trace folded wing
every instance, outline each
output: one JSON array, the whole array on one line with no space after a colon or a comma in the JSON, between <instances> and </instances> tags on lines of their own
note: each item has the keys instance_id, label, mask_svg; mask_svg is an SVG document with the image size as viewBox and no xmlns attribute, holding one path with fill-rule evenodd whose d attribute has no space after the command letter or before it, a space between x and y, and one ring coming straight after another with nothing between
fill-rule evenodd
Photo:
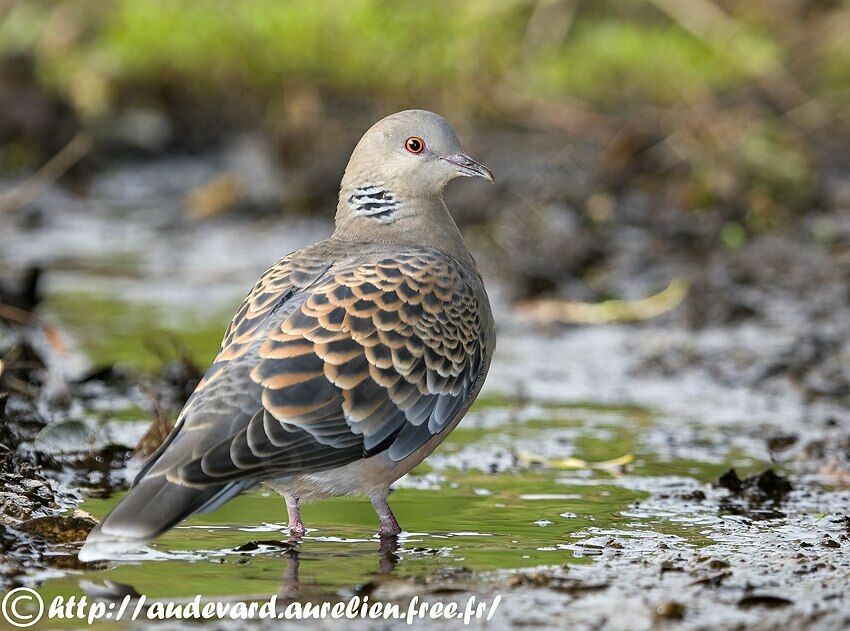
<instances>
[{"instance_id":1,"label":"folded wing","mask_svg":"<svg viewBox=\"0 0 850 631\"><path fill-rule=\"evenodd\" d=\"M144 475L165 475L173 483L199 487L330 469L385 451L393 461L403 460L450 424L470 402L486 363L479 305L468 280L454 259L434 252L412 250L379 257L368 263L330 263L296 267L287 259L264 275L238 313L225 338L220 355L184 411L181 427Z\"/></svg>"}]
</instances>

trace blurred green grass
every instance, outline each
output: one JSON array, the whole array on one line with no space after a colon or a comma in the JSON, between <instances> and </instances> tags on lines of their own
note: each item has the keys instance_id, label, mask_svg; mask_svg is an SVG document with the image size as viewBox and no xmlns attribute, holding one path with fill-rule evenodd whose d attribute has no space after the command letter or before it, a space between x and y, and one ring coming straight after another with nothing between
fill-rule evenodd
<instances>
[{"instance_id":1,"label":"blurred green grass","mask_svg":"<svg viewBox=\"0 0 850 631\"><path fill-rule=\"evenodd\" d=\"M665 105L673 104L684 95L698 93L706 89L729 90L745 84L749 76L743 68L729 63L725 52L715 49L673 24L648 22L626 22L610 17L590 16L576 23L572 37L556 50L542 56L535 63L529 82L531 88L550 97L573 95L598 106L613 110L644 102ZM777 62L783 53L777 43L765 37L743 33L731 43L737 50L734 54L748 57L751 67L766 68Z\"/></svg>"},{"instance_id":2,"label":"blurred green grass","mask_svg":"<svg viewBox=\"0 0 850 631\"><path fill-rule=\"evenodd\" d=\"M595 142L608 150L635 149L622 140L624 131L639 137L638 145L664 149L654 168L677 205L691 208L721 203L754 232L775 225L789 212L815 205L821 139L840 140L845 155L850 122L850 5L845 2L750 0L481 0L453 1L377 0L170 0L29 0L12 3L0 21L0 65L27 59L38 86L71 110L81 126L95 127L134 103L165 110L191 121L195 110L205 109L207 121L233 121L277 131L304 92L309 99L348 102L365 99L380 111L415 104L494 123L542 127ZM0 164L33 163L39 154L18 138L4 136L5 150ZM609 179L636 180L634 163L653 153L644 151L613 161L630 166ZM604 131L595 128L602 117L615 117Z\"/></svg>"},{"instance_id":3,"label":"blurred green grass","mask_svg":"<svg viewBox=\"0 0 850 631\"><path fill-rule=\"evenodd\" d=\"M699 38L658 9L653 2L592 2L509 0L432 1L340 0L317 2L306 0L253 0L230 2L223 0L120 0L110 3L75 0L44 2L17 2L0 25L0 53L27 52L36 59L39 77L57 91L68 95L83 112L100 113L120 92L121 85L183 81L189 89L210 90L241 87L274 97L288 86L309 83L343 94L395 96L428 93L482 93L494 82L504 82L529 95L577 98L601 108L616 109L643 102L669 106L687 94L732 90L751 83L753 76L774 71L790 56L785 44L752 17L734 21L735 28L716 43ZM823 83L845 83L850 47L839 35L819 43L828 63L820 64Z\"/></svg>"}]
</instances>

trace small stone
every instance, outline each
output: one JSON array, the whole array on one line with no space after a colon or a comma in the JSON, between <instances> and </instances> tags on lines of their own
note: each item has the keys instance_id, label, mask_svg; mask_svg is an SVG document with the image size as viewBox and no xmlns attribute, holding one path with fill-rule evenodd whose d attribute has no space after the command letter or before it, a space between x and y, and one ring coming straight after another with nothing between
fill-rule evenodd
<instances>
[{"instance_id":1,"label":"small stone","mask_svg":"<svg viewBox=\"0 0 850 631\"><path fill-rule=\"evenodd\" d=\"M89 533L97 524L93 519L70 516L47 516L30 519L19 525L20 529L39 537L51 543L71 543L84 541Z\"/></svg>"},{"instance_id":2,"label":"small stone","mask_svg":"<svg viewBox=\"0 0 850 631\"><path fill-rule=\"evenodd\" d=\"M788 606L794 602L786 598L767 594L753 594L741 598L737 603L740 608L747 608L759 606L769 608L778 608Z\"/></svg>"},{"instance_id":3,"label":"small stone","mask_svg":"<svg viewBox=\"0 0 850 631\"><path fill-rule=\"evenodd\" d=\"M523 585L524 581L524 576L521 574L516 574L509 577L506 582L506 585L511 588L519 587Z\"/></svg>"},{"instance_id":4,"label":"small stone","mask_svg":"<svg viewBox=\"0 0 850 631\"><path fill-rule=\"evenodd\" d=\"M739 493L742 489L742 482L734 469L730 469L718 478L718 486L725 488L733 493Z\"/></svg>"},{"instance_id":5,"label":"small stone","mask_svg":"<svg viewBox=\"0 0 850 631\"><path fill-rule=\"evenodd\" d=\"M674 601L668 601L658 606L655 611L655 617L659 619L674 620L681 620L684 618L685 610L685 606L681 603Z\"/></svg>"},{"instance_id":6,"label":"small stone","mask_svg":"<svg viewBox=\"0 0 850 631\"><path fill-rule=\"evenodd\" d=\"M262 548L277 549L290 549L292 546L288 542L279 540L259 540L247 542L233 549L236 552L251 552L259 550Z\"/></svg>"}]
</instances>

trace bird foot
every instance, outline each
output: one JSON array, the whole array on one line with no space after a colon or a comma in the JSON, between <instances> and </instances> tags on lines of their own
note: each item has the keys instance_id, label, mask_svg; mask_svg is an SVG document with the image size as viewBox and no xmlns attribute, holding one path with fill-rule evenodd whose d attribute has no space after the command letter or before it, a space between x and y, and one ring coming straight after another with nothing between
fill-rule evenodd
<instances>
[{"instance_id":1,"label":"bird foot","mask_svg":"<svg viewBox=\"0 0 850 631\"><path fill-rule=\"evenodd\" d=\"M392 522L386 523L382 523L380 528L376 535L382 539L387 538L394 538L401 534L402 530L398 523L394 519Z\"/></svg>"},{"instance_id":2,"label":"bird foot","mask_svg":"<svg viewBox=\"0 0 850 631\"><path fill-rule=\"evenodd\" d=\"M301 518L300 505L300 501L298 497L290 494L284 494L288 516L288 525L290 536L295 539L299 539L308 531Z\"/></svg>"},{"instance_id":3,"label":"bird foot","mask_svg":"<svg viewBox=\"0 0 850 631\"><path fill-rule=\"evenodd\" d=\"M297 538L301 537L307 533L307 528L301 521L289 524L289 532L290 536Z\"/></svg>"}]
</instances>

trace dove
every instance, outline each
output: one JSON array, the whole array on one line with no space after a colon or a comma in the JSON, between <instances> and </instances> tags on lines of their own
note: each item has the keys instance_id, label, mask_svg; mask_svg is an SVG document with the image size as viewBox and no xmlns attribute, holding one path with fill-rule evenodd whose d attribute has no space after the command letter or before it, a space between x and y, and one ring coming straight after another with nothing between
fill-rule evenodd
<instances>
[{"instance_id":1,"label":"dove","mask_svg":"<svg viewBox=\"0 0 850 631\"><path fill-rule=\"evenodd\" d=\"M462 176L494 181L490 170L464 153L450 124L437 114L422 110L407 110L388 116L372 126L355 146L341 181L334 231L329 238L285 256L261 275L232 319L216 358L178 416L173 431L142 467L127 494L89 535L78 556L81 561L104 559L138 549L194 514L213 510L245 490L263 482L284 496L290 534L298 538L306 532L300 513L301 502L342 495L362 496L370 500L380 521L379 537L395 537L402 531L387 502L390 485L426 458L456 426L479 394L489 369L495 345L495 330L490 304L477 266L444 202L443 189L450 180Z\"/></svg>"}]
</instances>

